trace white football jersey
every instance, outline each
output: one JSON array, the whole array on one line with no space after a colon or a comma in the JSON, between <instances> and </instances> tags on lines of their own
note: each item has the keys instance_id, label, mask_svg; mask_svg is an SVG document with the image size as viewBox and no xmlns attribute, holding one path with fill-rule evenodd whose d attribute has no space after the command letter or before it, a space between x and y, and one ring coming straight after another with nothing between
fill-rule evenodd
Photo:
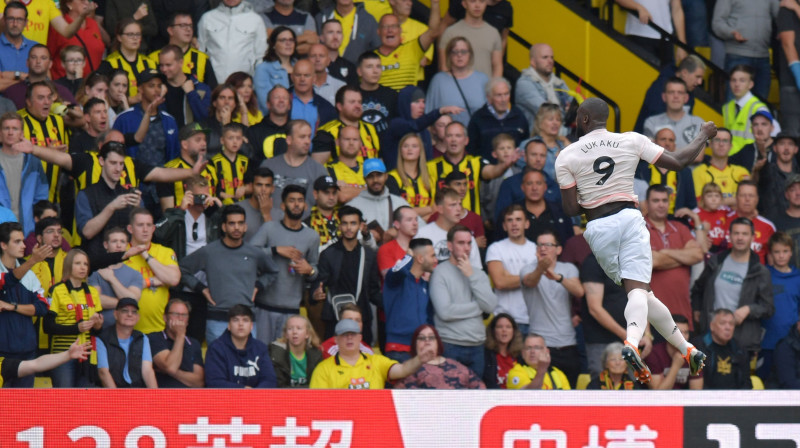
<instances>
[{"instance_id":1,"label":"white football jersey","mask_svg":"<svg viewBox=\"0 0 800 448\"><path fill-rule=\"evenodd\" d=\"M556 177L561 189L566 189L577 185L578 202L584 209L591 209L610 202L627 201L638 203L638 199L634 192L633 182L636 169L640 159L652 164L662 155L664 149L652 142L646 136L632 132L620 134L601 129L590 132L560 152L555 162Z\"/></svg>"}]
</instances>

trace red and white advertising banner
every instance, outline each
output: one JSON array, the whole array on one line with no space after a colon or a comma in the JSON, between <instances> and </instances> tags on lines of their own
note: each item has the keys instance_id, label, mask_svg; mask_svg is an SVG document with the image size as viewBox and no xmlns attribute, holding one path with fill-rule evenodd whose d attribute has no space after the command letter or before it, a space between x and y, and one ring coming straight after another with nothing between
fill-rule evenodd
<instances>
[{"instance_id":1,"label":"red and white advertising banner","mask_svg":"<svg viewBox=\"0 0 800 448\"><path fill-rule=\"evenodd\" d=\"M631 391L618 392L556 391L314 391L268 390L91 390L0 389L0 448L322 448L379 447L450 448L473 447L521 448L721 448L800 447L800 393L771 391L665 392Z\"/></svg>"}]
</instances>

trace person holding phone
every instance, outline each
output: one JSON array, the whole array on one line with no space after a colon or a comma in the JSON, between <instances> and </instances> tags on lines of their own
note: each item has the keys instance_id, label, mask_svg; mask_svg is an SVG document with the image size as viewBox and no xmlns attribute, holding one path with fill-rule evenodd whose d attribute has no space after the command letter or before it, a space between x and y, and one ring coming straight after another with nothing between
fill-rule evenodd
<instances>
[{"instance_id":1,"label":"person holding phone","mask_svg":"<svg viewBox=\"0 0 800 448\"><path fill-rule=\"evenodd\" d=\"M210 131L198 123L193 122L185 125L179 131L180 147L180 156L166 163L164 167L173 168L191 168L200 160L207 160L207 136ZM173 208L177 204L181 204L186 190L182 181L169 184L158 184L157 189L162 210ZM214 196L219 181L216 169L212 164L207 164L199 174L208 181L209 192L208 196Z\"/></svg>"}]
</instances>

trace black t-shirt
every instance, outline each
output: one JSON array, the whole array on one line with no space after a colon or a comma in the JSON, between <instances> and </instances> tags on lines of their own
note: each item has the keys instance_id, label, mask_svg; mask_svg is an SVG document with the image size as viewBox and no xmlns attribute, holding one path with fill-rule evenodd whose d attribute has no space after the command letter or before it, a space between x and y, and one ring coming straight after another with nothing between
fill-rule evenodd
<instances>
[{"instance_id":1,"label":"black t-shirt","mask_svg":"<svg viewBox=\"0 0 800 448\"><path fill-rule=\"evenodd\" d=\"M201 344L196 339L186 336L181 363L179 369L186 372L193 372L195 364L203 366L203 362L201 348ZM166 350L171 350L174 345L174 341L168 337L164 331L147 334L150 345L152 356L154 357L160 352ZM156 371L157 382L160 388L184 388L188 387L175 378L163 372Z\"/></svg>"},{"instance_id":2,"label":"black t-shirt","mask_svg":"<svg viewBox=\"0 0 800 448\"><path fill-rule=\"evenodd\" d=\"M360 261L360 247L358 246L352 251L343 250L342 262L339 277L336 281L335 288L330 291L334 294L345 294L347 293L355 295L357 290L358 268ZM357 296L355 300L359 300Z\"/></svg>"},{"instance_id":3,"label":"black t-shirt","mask_svg":"<svg viewBox=\"0 0 800 448\"><path fill-rule=\"evenodd\" d=\"M398 93L393 89L379 85L377 90L369 91L361 89L363 110L362 121L373 124L381 139L384 140L384 135L388 132L390 120L396 117L397 113L397 103ZM384 142L381 141L382 148Z\"/></svg>"},{"instance_id":4,"label":"black t-shirt","mask_svg":"<svg viewBox=\"0 0 800 448\"><path fill-rule=\"evenodd\" d=\"M178 128L179 128L186 124L185 120L186 120L184 112L184 102L185 92L181 86L175 87L166 82L167 92L165 96L165 101L164 105L167 112L175 118Z\"/></svg>"},{"instance_id":5,"label":"black t-shirt","mask_svg":"<svg viewBox=\"0 0 800 448\"><path fill-rule=\"evenodd\" d=\"M84 130L73 133L70 137L69 147L68 149L70 153L85 153L97 149L96 144L96 138L91 136Z\"/></svg>"},{"instance_id":6,"label":"black t-shirt","mask_svg":"<svg viewBox=\"0 0 800 448\"><path fill-rule=\"evenodd\" d=\"M359 85L359 80L355 65L342 57L338 57L335 61L330 63L328 67L328 73L332 76L345 82L349 85Z\"/></svg>"},{"instance_id":7,"label":"black t-shirt","mask_svg":"<svg viewBox=\"0 0 800 448\"><path fill-rule=\"evenodd\" d=\"M488 5L483 16L484 21L496 28L501 34L504 29L510 29L513 25L513 8L510 2L506 0L502 0L494 5ZM450 16L458 20L464 19L466 13L465 9L460 1L455 0L450 2L448 10Z\"/></svg>"},{"instance_id":8,"label":"black t-shirt","mask_svg":"<svg viewBox=\"0 0 800 448\"><path fill-rule=\"evenodd\" d=\"M711 349L709 355L712 359L706 361L707 368L711 371L704 374L704 389L739 389L743 387L738 377L748 370L741 364L746 362L746 358L739 356L732 348L730 343L724 346L712 342L709 348Z\"/></svg>"},{"instance_id":9,"label":"black t-shirt","mask_svg":"<svg viewBox=\"0 0 800 448\"><path fill-rule=\"evenodd\" d=\"M778 34L785 31L792 31L795 33L794 42L795 48L800 50L800 20L794 12L784 7L780 7L776 21L776 31ZM789 69L786 55L781 46L778 44L779 52L778 71L777 71L779 82L781 86L791 86L793 87L797 85L793 75Z\"/></svg>"},{"instance_id":10,"label":"black t-shirt","mask_svg":"<svg viewBox=\"0 0 800 448\"><path fill-rule=\"evenodd\" d=\"M624 288L614 283L603 271L594 255L590 254L584 261L580 270L580 282L602 283L604 287L603 300L602 306L622 328L626 328L626 322L624 311L627 304L627 295ZM619 338L600 324L590 313L585 299L581 305L581 315L586 343L604 343L619 342Z\"/></svg>"}]
</instances>

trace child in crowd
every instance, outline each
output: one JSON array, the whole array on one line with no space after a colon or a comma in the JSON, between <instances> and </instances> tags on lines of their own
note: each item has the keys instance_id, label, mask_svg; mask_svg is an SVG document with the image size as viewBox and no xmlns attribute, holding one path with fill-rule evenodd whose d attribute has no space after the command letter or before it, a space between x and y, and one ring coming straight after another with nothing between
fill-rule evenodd
<instances>
[{"instance_id":1,"label":"child in crowd","mask_svg":"<svg viewBox=\"0 0 800 448\"><path fill-rule=\"evenodd\" d=\"M221 139L222 151L212 157L210 163L216 168L219 178L220 185L218 189L218 195L225 206L242 200L247 192L244 179L250 160L245 156L239 153L244 141L244 128L241 124L232 122L223 126Z\"/></svg>"},{"instance_id":2,"label":"child in crowd","mask_svg":"<svg viewBox=\"0 0 800 448\"><path fill-rule=\"evenodd\" d=\"M482 180L480 193L482 214L486 217L491 217L495 216L495 212L494 205L497 199L501 184L507 178L521 171L521 168L514 164L512 164L503 175L488 182ZM513 137L505 133L501 133L494 137L492 141L492 156L501 163L518 159L518 151ZM491 221L487 218L484 224L491 228Z\"/></svg>"},{"instance_id":3,"label":"child in crowd","mask_svg":"<svg viewBox=\"0 0 800 448\"><path fill-rule=\"evenodd\" d=\"M62 64L65 70L65 76L54 81L65 87L75 96L83 82L84 78L84 71L86 64L86 53L82 47L74 45L70 45L62 49L59 56Z\"/></svg>"},{"instance_id":4,"label":"child in crowd","mask_svg":"<svg viewBox=\"0 0 800 448\"><path fill-rule=\"evenodd\" d=\"M727 228L727 214L731 211L728 207L722 204L722 192L720 186L713 182L709 182L702 188L701 200L697 207L694 211L708 230L708 235L707 242L711 244L704 248L705 252L711 254L719 252L727 246L725 236Z\"/></svg>"}]
</instances>

